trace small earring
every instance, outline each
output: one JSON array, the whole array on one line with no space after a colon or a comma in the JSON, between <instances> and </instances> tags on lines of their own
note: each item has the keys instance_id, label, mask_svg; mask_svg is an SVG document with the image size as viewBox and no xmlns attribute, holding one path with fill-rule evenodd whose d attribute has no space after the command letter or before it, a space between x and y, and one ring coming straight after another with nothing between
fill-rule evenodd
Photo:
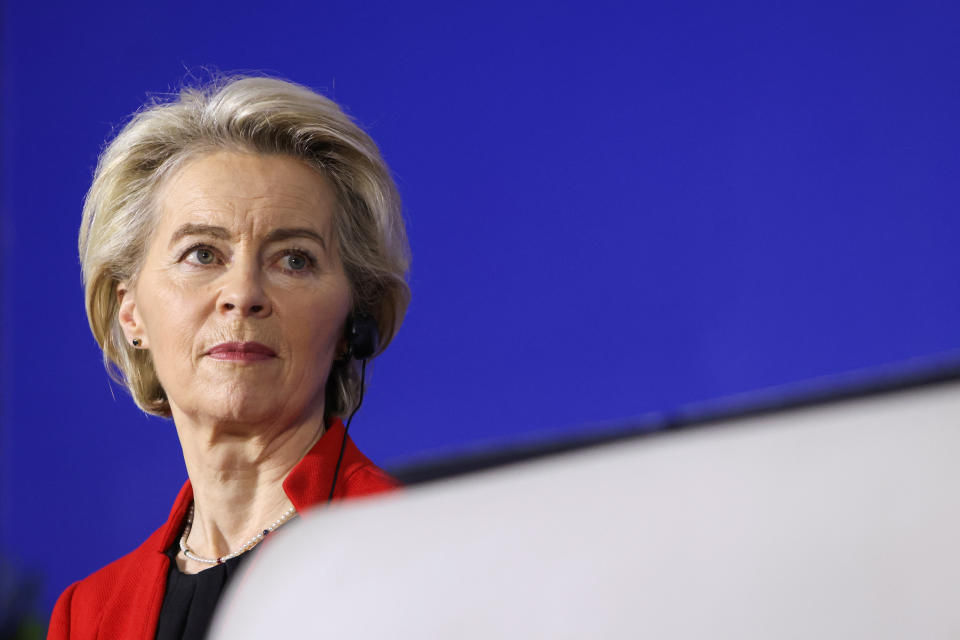
<instances>
[{"instance_id":1,"label":"small earring","mask_svg":"<svg viewBox=\"0 0 960 640\"><path fill-rule=\"evenodd\" d=\"M141 344L141 340L138 338L134 338L132 341L133 346L135 347L139 347Z\"/></svg>"}]
</instances>

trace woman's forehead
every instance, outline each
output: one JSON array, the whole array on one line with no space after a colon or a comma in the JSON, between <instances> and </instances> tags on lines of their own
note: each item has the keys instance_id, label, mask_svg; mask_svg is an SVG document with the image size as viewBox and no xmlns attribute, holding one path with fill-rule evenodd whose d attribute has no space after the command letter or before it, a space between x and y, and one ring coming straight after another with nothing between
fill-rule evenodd
<instances>
[{"instance_id":1,"label":"woman's forehead","mask_svg":"<svg viewBox=\"0 0 960 640\"><path fill-rule=\"evenodd\" d=\"M276 228L312 228L318 232L329 231L337 204L335 193L328 180L317 171L301 161L283 155L258 155L223 151L204 155L189 162L170 177L158 194L157 202L160 215L159 228L169 233L188 224L221 227L234 234L269 233Z\"/></svg>"}]
</instances>

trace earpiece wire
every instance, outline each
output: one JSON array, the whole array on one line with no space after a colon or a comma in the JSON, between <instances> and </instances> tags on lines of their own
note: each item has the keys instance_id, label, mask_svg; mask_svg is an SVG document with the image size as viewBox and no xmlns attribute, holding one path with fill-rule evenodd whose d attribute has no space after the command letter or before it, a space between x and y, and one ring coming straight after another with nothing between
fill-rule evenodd
<instances>
[{"instance_id":1,"label":"earpiece wire","mask_svg":"<svg viewBox=\"0 0 960 640\"><path fill-rule=\"evenodd\" d=\"M362 404L365 386L365 371L367 360L366 358L361 361L361 376L360 393L358 401L355 407L348 418L345 428L337 461L334 471L333 481L331 485L330 493L328 499L328 505L332 502L345 448L348 433L353 417L355 416Z\"/></svg>"}]
</instances>

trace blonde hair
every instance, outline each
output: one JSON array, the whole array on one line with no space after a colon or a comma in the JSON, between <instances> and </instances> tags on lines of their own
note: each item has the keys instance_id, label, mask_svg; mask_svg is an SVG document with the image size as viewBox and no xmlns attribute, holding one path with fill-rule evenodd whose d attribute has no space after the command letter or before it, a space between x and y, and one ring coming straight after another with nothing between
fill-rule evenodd
<instances>
[{"instance_id":1,"label":"blonde hair","mask_svg":"<svg viewBox=\"0 0 960 640\"><path fill-rule=\"evenodd\" d=\"M157 220L156 194L162 181L193 156L221 149L266 154L282 154L297 158L316 168L335 187L339 208L334 219L334 232L352 293L354 310L373 316L380 334L377 355L387 347L402 322L411 295L406 280L409 263L409 249L397 189L374 141L331 100L301 85L269 77L235 76L216 79L202 86L185 88L170 100L155 99L136 113L102 152L84 203L79 242L88 319L111 377L129 389L137 405L147 413L170 417L170 406L148 351L130 348L118 320L117 283L136 281ZM353 409L361 392L358 361L334 361L327 381L325 414L342 416Z\"/></svg>"}]
</instances>

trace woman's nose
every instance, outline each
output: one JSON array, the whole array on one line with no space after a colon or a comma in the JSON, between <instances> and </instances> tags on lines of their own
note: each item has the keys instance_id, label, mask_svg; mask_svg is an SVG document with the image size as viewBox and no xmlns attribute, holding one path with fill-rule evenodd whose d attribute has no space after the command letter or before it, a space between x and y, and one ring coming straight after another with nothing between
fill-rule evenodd
<instances>
[{"instance_id":1,"label":"woman's nose","mask_svg":"<svg viewBox=\"0 0 960 640\"><path fill-rule=\"evenodd\" d=\"M227 280L220 292L218 307L222 313L238 313L244 317L267 317L272 311L272 307L261 282L259 272L256 267L236 264L225 275Z\"/></svg>"}]
</instances>

